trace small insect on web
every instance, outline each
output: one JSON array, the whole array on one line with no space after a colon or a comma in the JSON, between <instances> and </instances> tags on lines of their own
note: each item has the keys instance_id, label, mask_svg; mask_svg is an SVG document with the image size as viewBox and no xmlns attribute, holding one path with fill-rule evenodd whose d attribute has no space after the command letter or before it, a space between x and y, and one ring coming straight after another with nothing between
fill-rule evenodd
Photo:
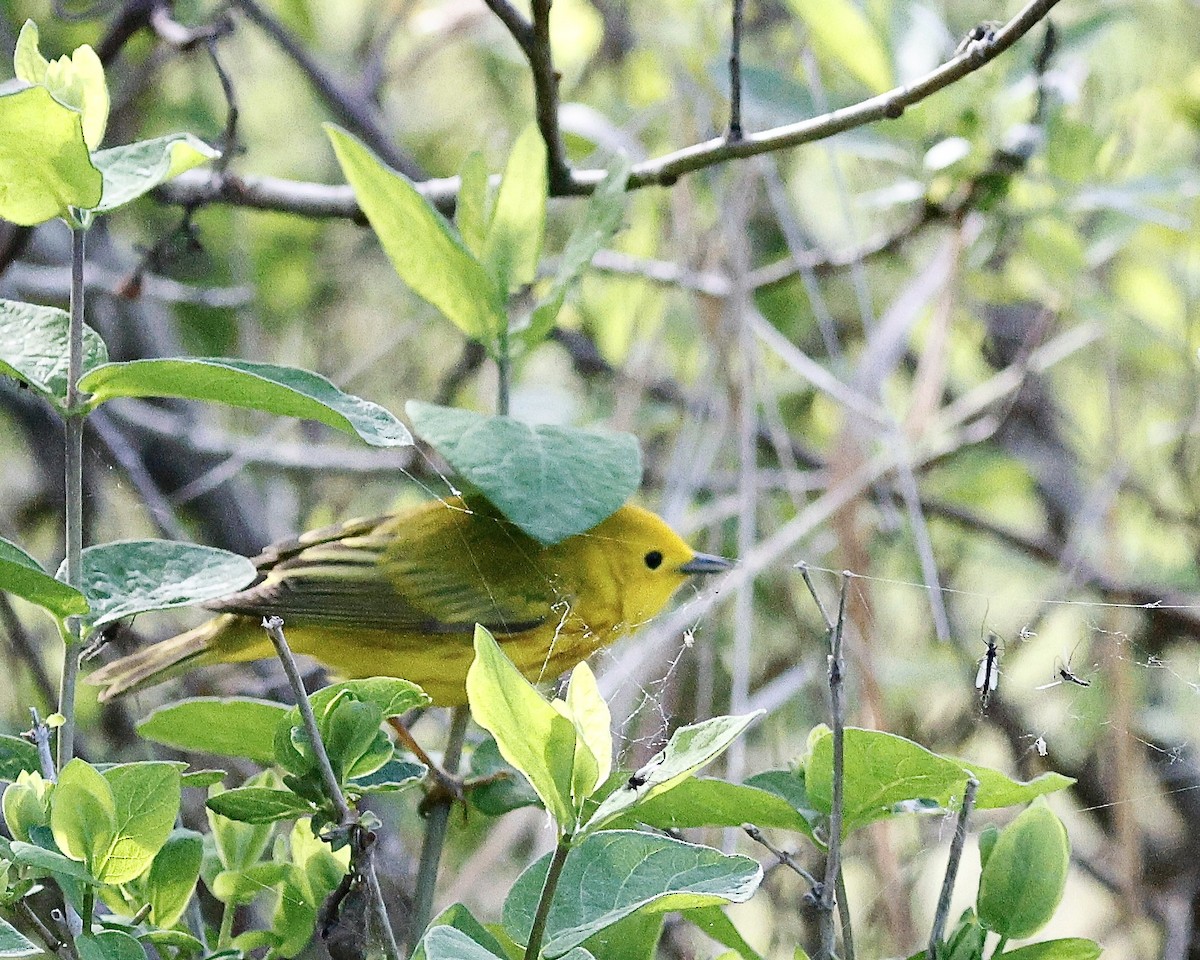
<instances>
[{"instance_id":1,"label":"small insect on web","mask_svg":"<svg viewBox=\"0 0 1200 960\"><path fill-rule=\"evenodd\" d=\"M1045 690L1062 684L1068 683L1082 687L1091 687L1091 682L1076 675L1071 669L1072 660L1079 643L1065 662L1057 660L1054 680L1036 687L1035 690Z\"/></svg>"},{"instance_id":2,"label":"small insect on web","mask_svg":"<svg viewBox=\"0 0 1200 960\"><path fill-rule=\"evenodd\" d=\"M976 679L975 684L980 693L980 703L981 711L986 711L991 694L997 689L999 676L999 650L997 645L998 637L994 632L989 632L988 636L985 641L987 649L984 655L978 662L979 668Z\"/></svg>"}]
</instances>

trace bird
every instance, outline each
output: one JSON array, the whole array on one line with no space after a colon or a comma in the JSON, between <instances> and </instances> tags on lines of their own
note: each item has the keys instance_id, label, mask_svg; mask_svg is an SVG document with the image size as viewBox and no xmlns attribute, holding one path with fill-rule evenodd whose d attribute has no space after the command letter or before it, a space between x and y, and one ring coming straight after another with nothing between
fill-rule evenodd
<instances>
[{"instance_id":1,"label":"bird","mask_svg":"<svg viewBox=\"0 0 1200 960\"><path fill-rule=\"evenodd\" d=\"M466 676L473 657L472 637L477 622L490 630L519 670L532 681L552 679L655 617L691 575L720 573L733 567L730 559L694 552L661 517L630 502L591 529L548 546L521 531L480 495L438 499L379 517L353 520L274 545L253 559L260 577L244 590L203 605L219 614L204 624L104 665L87 679L101 689L101 701L150 686L198 666L273 658L276 652L261 624L266 617L282 617L291 649L314 658L344 680L390 675L417 683L439 707L466 704Z\"/></svg>"}]
</instances>

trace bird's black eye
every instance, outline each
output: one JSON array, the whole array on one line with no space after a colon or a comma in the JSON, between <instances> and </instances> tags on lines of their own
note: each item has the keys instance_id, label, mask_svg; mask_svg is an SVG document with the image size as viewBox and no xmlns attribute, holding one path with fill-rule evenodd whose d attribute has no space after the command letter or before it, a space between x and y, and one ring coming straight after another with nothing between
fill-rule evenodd
<instances>
[{"instance_id":1,"label":"bird's black eye","mask_svg":"<svg viewBox=\"0 0 1200 960\"><path fill-rule=\"evenodd\" d=\"M645 554L644 561L647 567L651 570L655 570L662 564L663 556L661 552L656 550L652 550Z\"/></svg>"}]
</instances>

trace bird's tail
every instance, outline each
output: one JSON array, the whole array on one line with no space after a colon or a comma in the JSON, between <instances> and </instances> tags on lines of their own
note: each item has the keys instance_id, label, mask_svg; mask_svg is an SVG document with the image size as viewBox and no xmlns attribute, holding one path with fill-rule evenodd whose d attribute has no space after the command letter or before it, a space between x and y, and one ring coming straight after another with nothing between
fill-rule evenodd
<instances>
[{"instance_id":1,"label":"bird's tail","mask_svg":"<svg viewBox=\"0 0 1200 960\"><path fill-rule=\"evenodd\" d=\"M202 662L203 655L211 649L213 642L228 626L233 617L226 615L215 618L207 623L112 662L92 673L86 680L89 684L103 687L97 699L103 702L132 691L154 685L183 672Z\"/></svg>"}]
</instances>

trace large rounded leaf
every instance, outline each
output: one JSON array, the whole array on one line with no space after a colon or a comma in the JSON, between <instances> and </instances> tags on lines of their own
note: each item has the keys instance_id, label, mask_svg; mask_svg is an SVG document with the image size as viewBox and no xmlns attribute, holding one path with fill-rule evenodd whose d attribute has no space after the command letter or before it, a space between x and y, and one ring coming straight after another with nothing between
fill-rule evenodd
<instances>
[{"instance_id":1,"label":"large rounded leaf","mask_svg":"<svg viewBox=\"0 0 1200 960\"><path fill-rule=\"evenodd\" d=\"M506 416L486 416L464 410L411 401L405 408L418 434L429 443L469 482L475 486L511 521L540 543L553 544L594 527L621 507L638 488L642 473L639 444L631 434L547 425L530 425Z\"/></svg>"},{"instance_id":2,"label":"large rounded leaf","mask_svg":"<svg viewBox=\"0 0 1200 960\"><path fill-rule=\"evenodd\" d=\"M1001 832L992 849L981 875L977 899L977 913L983 926L1009 939L1028 937L1045 925L1052 917L1063 895L1070 859L1070 846L1064 824L1042 801L1026 809Z\"/></svg>"},{"instance_id":3,"label":"large rounded leaf","mask_svg":"<svg viewBox=\"0 0 1200 960\"><path fill-rule=\"evenodd\" d=\"M65 412L68 377L69 314L56 308L0 299L0 372L17 378L61 412ZM106 346L95 331L85 326L83 332L83 368L85 372L108 361Z\"/></svg>"}]
</instances>

